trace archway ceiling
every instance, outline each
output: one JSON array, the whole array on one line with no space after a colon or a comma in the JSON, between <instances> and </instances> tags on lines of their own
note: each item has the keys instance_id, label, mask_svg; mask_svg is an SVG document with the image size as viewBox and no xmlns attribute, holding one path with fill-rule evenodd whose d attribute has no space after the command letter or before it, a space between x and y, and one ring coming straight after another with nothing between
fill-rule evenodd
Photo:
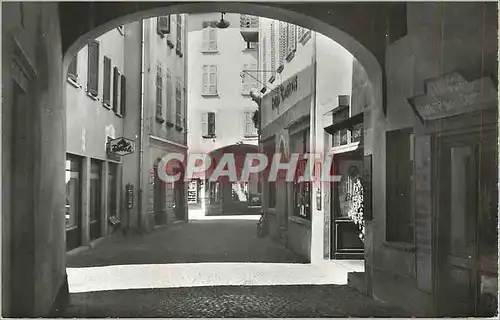
<instances>
[{"instance_id":1,"label":"archway ceiling","mask_svg":"<svg viewBox=\"0 0 500 320\"><path fill-rule=\"evenodd\" d=\"M388 44L398 39L406 34L406 4L402 2L375 3L371 2L358 3L320 2L307 2L298 3L292 2L288 3L278 2L273 3L259 2L245 3L245 7L252 4L283 9L311 17L328 24L348 34L355 39L375 56L382 67L384 65L385 49ZM167 2L157 2L128 1L124 2L63 2L59 3L61 23L61 31L63 54L82 36L96 28L111 21L125 16L129 16L157 8L163 8L194 5L196 9L183 13L206 12L213 12L215 7L223 7L224 3L214 3L184 2L171 3ZM296 20L292 21L299 25L304 24ZM286 17L286 10L282 14ZM202 8L206 5L206 9Z\"/></svg>"}]
</instances>

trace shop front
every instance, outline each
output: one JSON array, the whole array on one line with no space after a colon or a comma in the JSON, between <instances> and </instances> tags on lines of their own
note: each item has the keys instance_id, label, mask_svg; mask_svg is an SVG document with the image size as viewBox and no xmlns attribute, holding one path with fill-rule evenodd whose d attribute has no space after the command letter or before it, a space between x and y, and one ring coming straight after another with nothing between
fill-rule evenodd
<instances>
[{"instance_id":1,"label":"shop front","mask_svg":"<svg viewBox=\"0 0 500 320\"><path fill-rule=\"evenodd\" d=\"M331 259L364 259L363 231L354 221L353 212L356 208L358 199L359 186L363 178L363 112L350 116L349 96L339 96L339 106L331 111L332 124L324 129L330 136L330 147L328 156L332 158L334 174L341 176L341 181L330 184L330 217L326 220L330 222L330 241L329 246Z\"/></svg>"}]
</instances>

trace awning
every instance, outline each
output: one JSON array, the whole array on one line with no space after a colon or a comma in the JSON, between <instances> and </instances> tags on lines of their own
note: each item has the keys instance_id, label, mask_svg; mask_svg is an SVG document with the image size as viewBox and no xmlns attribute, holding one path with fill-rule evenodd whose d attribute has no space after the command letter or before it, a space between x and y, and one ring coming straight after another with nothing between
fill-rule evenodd
<instances>
[{"instance_id":1,"label":"awning","mask_svg":"<svg viewBox=\"0 0 500 320\"><path fill-rule=\"evenodd\" d=\"M351 128L355 125L358 124L363 123L363 112L361 112L353 116L340 121L333 124L329 126L324 128L325 131L332 135L338 130L342 129Z\"/></svg>"}]
</instances>

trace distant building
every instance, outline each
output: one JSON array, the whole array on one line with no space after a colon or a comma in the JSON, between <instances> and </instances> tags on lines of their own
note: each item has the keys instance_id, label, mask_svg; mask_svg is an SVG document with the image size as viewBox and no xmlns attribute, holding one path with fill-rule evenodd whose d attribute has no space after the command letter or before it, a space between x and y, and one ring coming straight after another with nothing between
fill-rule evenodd
<instances>
[{"instance_id":1,"label":"distant building","mask_svg":"<svg viewBox=\"0 0 500 320\"><path fill-rule=\"evenodd\" d=\"M258 35L259 18L237 14L225 14L224 19L230 23L228 28L220 29L214 24L221 19L221 13L189 14L188 32L189 36L188 49L190 53L188 71L188 77L190 88L188 95L188 137L189 153L210 153L215 167L218 157L223 153L231 153L243 155L249 152L257 152L257 130L252 119L257 106L250 98L250 88L258 88ZM206 208L207 214L228 214L247 211L252 198L260 196L256 179L247 184L211 182L199 180L191 189L191 199L205 208L205 203L210 204Z\"/></svg>"}]
</instances>

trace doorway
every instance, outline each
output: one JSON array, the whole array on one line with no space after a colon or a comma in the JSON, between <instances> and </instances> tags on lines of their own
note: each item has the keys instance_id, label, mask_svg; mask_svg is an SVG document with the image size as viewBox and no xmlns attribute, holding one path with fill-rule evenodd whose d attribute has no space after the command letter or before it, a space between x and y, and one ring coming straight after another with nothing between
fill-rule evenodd
<instances>
[{"instance_id":1,"label":"doorway","mask_svg":"<svg viewBox=\"0 0 500 320\"><path fill-rule=\"evenodd\" d=\"M166 201L165 182L161 180L158 174L158 168L155 164L154 169L154 205L153 203L154 211L154 220L156 226L160 226L165 225L167 221L166 216L165 203Z\"/></svg>"},{"instance_id":2,"label":"doorway","mask_svg":"<svg viewBox=\"0 0 500 320\"><path fill-rule=\"evenodd\" d=\"M101 192L102 188L101 183L101 178L102 162L97 160L91 159L90 185L90 240L93 240L102 236L101 231Z\"/></svg>"},{"instance_id":3,"label":"doorway","mask_svg":"<svg viewBox=\"0 0 500 320\"><path fill-rule=\"evenodd\" d=\"M496 139L494 135L487 136L469 133L443 137L436 145L438 154L438 213L437 222L438 228L437 289L438 313L444 316L478 316L493 316L496 310L497 284L497 223L498 213L496 209L498 190L496 184L498 175Z\"/></svg>"},{"instance_id":4,"label":"doorway","mask_svg":"<svg viewBox=\"0 0 500 320\"><path fill-rule=\"evenodd\" d=\"M364 244L360 238L358 226L350 219L348 213L352 204L355 179L361 179L363 162L362 153L358 150L353 151L334 155L334 173L341 176L341 182L331 184L331 205L332 228L331 237L331 257L334 259L364 259Z\"/></svg>"}]
</instances>

